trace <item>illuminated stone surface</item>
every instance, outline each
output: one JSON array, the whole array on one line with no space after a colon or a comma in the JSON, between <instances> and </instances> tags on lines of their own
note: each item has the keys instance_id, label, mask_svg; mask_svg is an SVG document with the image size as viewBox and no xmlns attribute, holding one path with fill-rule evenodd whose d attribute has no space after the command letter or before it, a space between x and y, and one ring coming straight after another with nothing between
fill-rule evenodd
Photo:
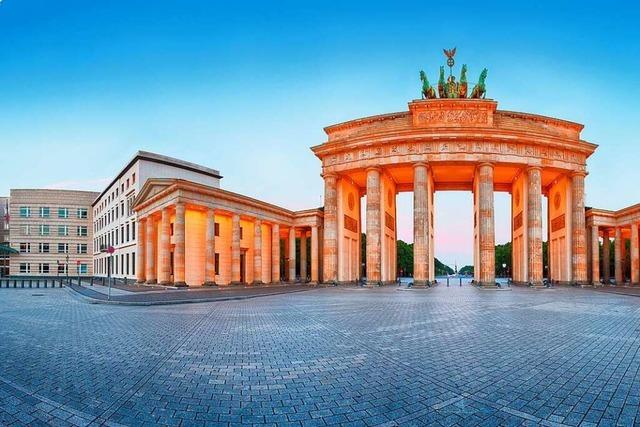
<instances>
[{"instance_id":1,"label":"illuminated stone surface","mask_svg":"<svg viewBox=\"0 0 640 427\"><path fill-rule=\"evenodd\" d=\"M482 292L475 289L441 286L427 290L332 288L239 301L173 306L141 307L90 305L76 299L63 289L0 290L0 340L4 354L0 370L0 423L78 425L108 421L122 424L227 425L231 423L293 425L426 425L502 425L541 424L541 420L571 425L582 423L632 425L637 420L640 397L637 378L640 367L640 344L636 330L640 321L637 298L574 288L541 292L517 287L511 292Z\"/></svg>"}]
</instances>

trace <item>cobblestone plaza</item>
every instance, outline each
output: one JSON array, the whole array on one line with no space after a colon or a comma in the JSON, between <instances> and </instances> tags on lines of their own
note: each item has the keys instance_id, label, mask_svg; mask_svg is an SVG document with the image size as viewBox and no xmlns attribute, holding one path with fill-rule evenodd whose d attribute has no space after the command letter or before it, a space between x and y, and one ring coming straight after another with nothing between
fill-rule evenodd
<instances>
[{"instance_id":1,"label":"cobblestone plaza","mask_svg":"<svg viewBox=\"0 0 640 427\"><path fill-rule=\"evenodd\" d=\"M425 290L329 288L236 301L145 307L89 304L65 289L2 289L0 301L0 425L144 425L222 425L245 424L294 425L625 425L638 424L640 348L640 298L584 289L562 288L540 291L518 288L508 292L442 286Z\"/></svg>"}]
</instances>

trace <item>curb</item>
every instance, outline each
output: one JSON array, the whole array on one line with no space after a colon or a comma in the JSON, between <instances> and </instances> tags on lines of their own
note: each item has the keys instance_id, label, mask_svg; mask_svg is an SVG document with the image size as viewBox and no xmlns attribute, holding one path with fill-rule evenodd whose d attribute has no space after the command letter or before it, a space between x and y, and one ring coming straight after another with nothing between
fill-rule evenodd
<instances>
[{"instance_id":1,"label":"curb","mask_svg":"<svg viewBox=\"0 0 640 427\"><path fill-rule=\"evenodd\" d=\"M79 297L85 302L92 304L119 305L132 306L145 306L168 305L188 304L209 302L230 301L251 299L255 298L302 292L314 290L315 289L303 289L270 293L266 294L261 294L241 296L215 297L211 298L189 299L166 301L130 301L104 300L91 297L82 293L71 287L66 287L75 297Z\"/></svg>"}]
</instances>

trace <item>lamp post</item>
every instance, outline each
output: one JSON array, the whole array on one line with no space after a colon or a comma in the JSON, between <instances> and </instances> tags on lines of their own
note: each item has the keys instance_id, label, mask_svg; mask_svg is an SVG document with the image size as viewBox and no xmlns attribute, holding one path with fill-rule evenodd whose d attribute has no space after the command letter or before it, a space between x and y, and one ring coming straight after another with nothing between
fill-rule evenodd
<instances>
[{"instance_id":1,"label":"lamp post","mask_svg":"<svg viewBox=\"0 0 640 427\"><path fill-rule=\"evenodd\" d=\"M65 267L66 279L68 285L69 283L69 266L68 268L69 262L69 255L67 252L66 257L66 262Z\"/></svg>"},{"instance_id":2,"label":"lamp post","mask_svg":"<svg viewBox=\"0 0 640 427\"><path fill-rule=\"evenodd\" d=\"M503 270L503 276L507 277L506 276L506 268L507 264L505 263L502 264Z\"/></svg>"}]
</instances>

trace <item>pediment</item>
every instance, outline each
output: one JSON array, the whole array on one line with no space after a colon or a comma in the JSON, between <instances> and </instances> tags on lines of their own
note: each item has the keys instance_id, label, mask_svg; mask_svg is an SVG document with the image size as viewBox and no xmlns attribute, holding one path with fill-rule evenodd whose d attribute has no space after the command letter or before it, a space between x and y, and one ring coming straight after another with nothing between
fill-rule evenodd
<instances>
[{"instance_id":1,"label":"pediment","mask_svg":"<svg viewBox=\"0 0 640 427\"><path fill-rule=\"evenodd\" d=\"M175 184L175 180L171 179L150 179L146 181L137 197L136 196L134 207L138 206L145 202L169 187Z\"/></svg>"}]
</instances>

